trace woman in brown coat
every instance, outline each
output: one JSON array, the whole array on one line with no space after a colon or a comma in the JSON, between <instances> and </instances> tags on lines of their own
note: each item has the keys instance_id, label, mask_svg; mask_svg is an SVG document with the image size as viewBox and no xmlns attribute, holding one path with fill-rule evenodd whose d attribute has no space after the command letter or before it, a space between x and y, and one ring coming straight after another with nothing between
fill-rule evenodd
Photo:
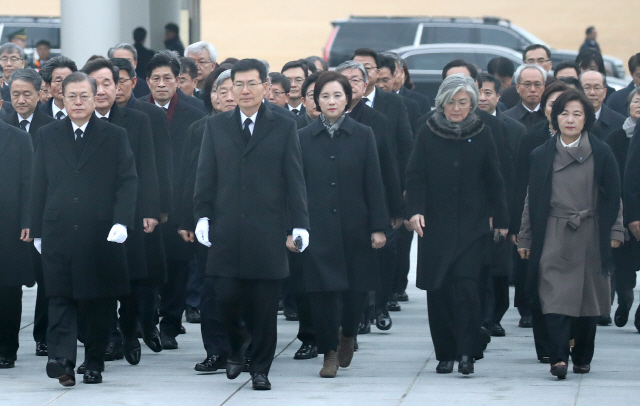
<instances>
[{"instance_id":1,"label":"woman in brown coat","mask_svg":"<svg viewBox=\"0 0 640 406\"><path fill-rule=\"evenodd\" d=\"M598 315L610 313L610 274L613 269L611 247L617 248L624 239L620 198L620 179L616 161L609 146L588 133L596 119L592 105L584 95L570 89L558 97L553 106L551 116L552 126L560 131L554 137L533 152L530 158L529 190L522 218L522 223L518 240L518 251L523 259L530 258L527 285L529 298L540 303L547 325L551 366L551 373L561 379L566 378L570 337L575 339L572 355L574 373L589 373L593 353Z\"/></svg>"}]
</instances>

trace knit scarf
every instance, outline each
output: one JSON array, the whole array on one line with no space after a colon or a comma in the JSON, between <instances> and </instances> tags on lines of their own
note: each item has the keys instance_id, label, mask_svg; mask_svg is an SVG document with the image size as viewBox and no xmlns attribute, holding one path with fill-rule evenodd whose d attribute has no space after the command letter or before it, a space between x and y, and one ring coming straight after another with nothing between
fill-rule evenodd
<instances>
[{"instance_id":1,"label":"knit scarf","mask_svg":"<svg viewBox=\"0 0 640 406\"><path fill-rule=\"evenodd\" d=\"M344 112L341 116L337 121L332 124L329 121L323 113L320 114L320 118L322 123L325 127L329 133L332 138L337 130L339 129L346 116Z\"/></svg>"},{"instance_id":2,"label":"knit scarf","mask_svg":"<svg viewBox=\"0 0 640 406\"><path fill-rule=\"evenodd\" d=\"M623 130L625 131L628 138L632 137L634 133L636 125L636 121L632 117L628 117L625 121L622 126Z\"/></svg>"},{"instance_id":3,"label":"knit scarf","mask_svg":"<svg viewBox=\"0 0 640 406\"><path fill-rule=\"evenodd\" d=\"M432 131L439 136L446 139L466 140L476 135L481 132L484 126L483 121L474 112L470 112L467 117L460 122L453 122L447 119L443 111L437 111L427 120L427 124Z\"/></svg>"}]
</instances>

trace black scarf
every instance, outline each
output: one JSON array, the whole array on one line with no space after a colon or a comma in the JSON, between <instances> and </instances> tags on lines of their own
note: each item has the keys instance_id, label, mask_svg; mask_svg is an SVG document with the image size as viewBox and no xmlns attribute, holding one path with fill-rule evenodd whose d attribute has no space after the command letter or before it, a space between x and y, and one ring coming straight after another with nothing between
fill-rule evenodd
<instances>
[{"instance_id":1,"label":"black scarf","mask_svg":"<svg viewBox=\"0 0 640 406\"><path fill-rule=\"evenodd\" d=\"M478 134L483 130L484 124L481 118L477 116L474 112L470 112L467 117L460 122L453 122L447 119L443 111L437 111L427 120L427 124L432 131L437 135L445 139L464 140L468 139Z\"/></svg>"}]
</instances>

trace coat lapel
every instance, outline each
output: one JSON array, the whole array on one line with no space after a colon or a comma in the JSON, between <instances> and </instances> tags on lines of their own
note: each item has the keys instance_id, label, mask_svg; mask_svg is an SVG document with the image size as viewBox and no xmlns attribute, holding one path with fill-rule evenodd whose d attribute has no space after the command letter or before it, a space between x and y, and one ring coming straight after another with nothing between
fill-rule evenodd
<instances>
[{"instance_id":1,"label":"coat lapel","mask_svg":"<svg viewBox=\"0 0 640 406\"><path fill-rule=\"evenodd\" d=\"M274 117L272 112L262 105L259 111L254 128L252 136L244 152L244 156L245 155L252 150L254 146L258 144L271 130L273 126Z\"/></svg>"},{"instance_id":2,"label":"coat lapel","mask_svg":"<svg viewBox=\"0 0 640 406\"><path fill-rule=\"evenodd\" d=\"M79 168L83 166L102 143L106 137L105 130L106 126L107 125L93 115L89 122L85 136L86 138L84 147L76 167Z\"/></svg>"},{"instance_id":3,"label":"coat lapel","mask_svg":"<svg viewBox=\"0 0 640 406\"><path fill-rule=\"evenodd\" d=\"M75 153L75 148L71 141L70 134L72 130L70 119L68 117L63 120L56 121L55 129L57 130L53 137L57 145L60 152L67 161L72 168L76 168L77 160Z\"/></svg>"},{"instance_id":4,"label":"coat lapel","mask_svg":"<svg viewBox=\"0 0 640 406\"><path fill-rule=\"evenodd\" d=\"M242 152L246 150L239 125L240 121L240 114L239 109L237 106L236 109L232 111L220 114L226 114L227 118L225 122L225 133L229 136L236 147Z\"/></svg>"}]
</instances>

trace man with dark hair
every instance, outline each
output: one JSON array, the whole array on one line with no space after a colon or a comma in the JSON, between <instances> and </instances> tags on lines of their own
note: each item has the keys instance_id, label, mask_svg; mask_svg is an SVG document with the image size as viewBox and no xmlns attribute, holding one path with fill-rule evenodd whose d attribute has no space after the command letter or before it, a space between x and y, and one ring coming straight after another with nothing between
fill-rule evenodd
<instances>
[{"instance_id":1,"label":"man with dark hair","mask_svg":"<svg viewBox=\"0 0 640 406\"><path fill-rule=\"evenodd\" d=\"M554 78L561 79L565 77L572 77L578 79L580 71L580 67L573 61L563 61L556 66L554 72Z\"/></svg>"},{"instance_id":2,"label":"man with dark hair","mask_svg":"<svg viewBox=\"0 0 640 406\"><path fill-rule=\"evenodd\" d=\"M177 52L180 56L184 55L185 50L179 36L179 28L177 24L173 23L167 23L165 26L165 39L164 43L167 50L171 50Z\"/></svg>"},{"instance_id":3,"label":"man with dark hair","mask_svg":"<svg viewBox=\"0 0 640 406\"><path fill-rule=\"evenodd\" d=\"M408 72L408 68L405 61L401 58L397 57L396 63L398 71L397 79L398 77L397 85L393 87L397 94L414 101L418 104L420 116L431 110L431 103L428 97L415 91L408 89L405 85ZM417 128L413 134L417 133ZM403 66L399 66L401 62Z\"/></svg>"},{"instance_id":4,"label":"man with dark hair","mask_svg":"<svg viewBox=\"0 0 640 406\"><path fill-rule=\"evenodd\" d=\"M136 203L137 179L134 158L124 129L99 119L94 114L97 87L94 79L81 72L76 72L67 76L62 84L65 106L70 116L39 128L39 144L35 151L31 192L31 231L35 246L42 255L43 270L49 304L49 326L47 337L49 360L46 367L48 377L58 379L63 386L75 386L75 368L77 352L78 317L86 321L86 333L84 338L86 367L83 379L84 383L101 383L105 352L108 340L110 315L115 307L115 297L130 293L124 243L133 227Z\"/></svg>"},{"instance_id":5,"label":"man with dark hair","mask_svg":"<svg viewBox=\"0 0 640 406\"><path fill-rule=\"evenodd\" d=\"M235 110L215 115L208 119L202 143L196 178L194 202L194 218L197 222L195 234L200 243L210 248L207 263L207 274L215 278L215 296L229 338L230 350L226 370L228 379L235 379L243 370L247 348L251 342L250 369L254 390L271 390L268 375L276 350L278 299L283 279L288 276L287 251L281 230L293 229L293 238L300 237L303 251L309 241L306 195L298 136L294 122L272 113L263 103L268 85L265 65L255 59L244 59L235 64L231 72L234 94L238 104Z\"/></svg>"},{"instance_id":6,"label":"man with dark hair","mask_svg":"<svg viewBox=\"0 0 640 406\"><path fill-rule=\"evenodd\" d=\"M289 94L289 101L286 106L289 110L297 116L302 114L306 111L302 103L302 98L301 87L304 81L308 77L308 73L307 65L298 59L297 61L290 61L283 66L281 73L289 79L291 88Z\"/></svg>"},{"instance_id":7,"label":"man with dark hair","mask_svg":"<svg viewBox=\"0 0 640 406\"><path fill-rule=\"evenodd\" d=\"M112 319L112 333L105 360L116 359L122 353L129 363L134 365L139 363L141 350L139 341L135 336L138 320L146 333L154 327L156 289L152 288L162 284L166 277L163 269L147 268L147 259L162 254L162 245L147 245L144 234L152 234L160 219L159 190L151 125L148 116L142 112L119 106L116 102L116 91L119 80L118 68L109 60L100 59L88 63L83 67L82 71L96 80L97 86L95 113L98 118L116 125L126 130L135 161L138 178L138 189L134 221L136 226L130 232L126 242L127 262L132 293L118 298L120 302L120 318L118 324L116 314ZM145 310L139 313L139 308Z\"/></svg>"},{"instance_id":8,"label":"man with dark hair","mask_svg":"<svg viewBox=\"0 0 640 406\"><path fill-rule=\"evenodd\" d=\"M523 52L523 63L529 65L538 65L546 72L545 79L550 76L549 73L552 69L551 52L548 47L540 44L531 44ZM504 90L501 97L501 100L508 110L518 105L522 101L519 93L515 85Z\"/></svg>"},{"instance_id":9,"label":"man with dark hair","mask_svg":"<svg viewBox=\"0 0 640 406\"><path fill-rule=\"evenodd\" d=\"M313 65L315 66L317 70L315 71L327 71L329 70L327 61L320 57L316 56L310 56L304 59L309 65Z\"/></svg>"},{"instance_id":10,"label":"man with dark hair","mask_svg":"<svg viewBox=\"0 0 640 406\"><path fill-rule=\"evenodd\" d=\"M276 72L272 72L268 74L269 78L269 83L268 98L269 102L277 105L282 107L286 107L289 101L291 88L291 83L287 77L280 73Z\"/></svg>"},{"instance_id":11,"label":"man with dark hair","mask_svg":"<svg viewBox=\"0 0 640 406\"><path fill-rule=\"evenodd\" d=\"M503 57L497 57L490 60L487 66L487 72L500 80L502 89L503 91L507 89L512 86L513 77L515 70L513 62L507 58Z\"/></svg>"},{"instance_id":12,"label":"man with dark hair","mask_svg":"<svg viewBox=\"0 0 640 406\"><path fill-rule=\"evenodd\" d=\"M177 59L167 51L163 51L156 54L147 65L147 81L151 90L151 94L143 100L162 108L166 113L171 141L172 155L172 161L174 165L172 178L175 189L173 197L173 203L174 209L179 207L180 190L178 181L184 168L179 167L186 140L187 131L190 125L204 116L203 112L191 106L177 95L177 84L179 79L180 65ZM160 328L163 349L177 349L178 345L176 338L181 329L181 322L187 291L187 280L189 272L188 264L193 258L193 246L182 239L178 233L180 219L175 216L169 216L169 221L161 226L164 241L167 269L167 281L161 289L160 313L162 317Z\"/></svg>"},{"instance_id":13,"label":"man with dark hair","mask_svg":"<svg viewBox=\"0 0 640 406\"><path fill-rule=\"evenodd\" d=\"M134 46L137 52L138 56L138 64L134 66L136 70L138 77L145 78L145 69L147 64L154 55L155 55L156 51L149 49L144 46L147 36L147 32L145 28L141 27L136 27L133 32Z\"/></svg>"},{"instance_id":14,"label":"man with dark hair","mask_svg":"<svg viewBox=\"0 0 640 406\"><path fill-rule=\"evenodd\" d=\"M50 89L51 97L48 102L39 106L44 113L58 120L64 119L67 115L64 102L64 97L62 93L62 82L68 75L78 70L75 62L68 58L63 56L58 56L49 60L40 70L40 74L45 84Z\"/></svg>"},{"instance_id":15,"label":"man with dark hair","mask_svg":"<svg viewBox=\"0 0 640 406\"><path fill-rule=\"evenodd\" d=\"M597 32L594 26L589 26L585 31L585 40L579 49L579 53L589 49L593 49L597 50L597 52L601 53L600 47L597 41Z\"/></svg>"},{"instance_id":16,"label":"man with dark hair","mask_svg":"<svg viewBox=\"0 0 640 406\"><path fill-rule=\"evenodd\" d=\"M26 55L22 47L11 42L0 45L0 67L3 68L5 80L2 89L2 96L3 100L8 101L10 100L10 92L7 82L14 70L24 68L26 59ZM8 113L11 112L10 105L5 103L3 107Z\"/></svg>"},{"instance_id":17,"label":"man with dark hair","mask_svg":"<svg viewBox=\"0 0 640 406\"><path fill-rule=\"evenodd\" d=\"M614 111L618 113L626 116L629 112L628 96L635 88L640 87L640 52L630 57L628 61L629 74L632 76L632 80L626 88L614 92L606 101L606 105Z\"/></svg>"},{"instance_id":18,"label":"man with dark hair","mask_svg":"<svg viewBox=\"0 0 640 406\"><path fill-rule=\"evenodd\" d=\"M50 58L50 51L51 45L49 41L45 40L41 40L36 43L36 49L38 56L37 60L35 60L33 66L38 72L42 67Z\"/></svg>"},{"instance_id":19,"label":"man with dark hair","mask_svg":"<svg viewBox=\"0 0 640 406\"><path fill-rule=\"evenodd\" d=\"M180 89L188 96L194 96L194 90L196 89L198 82L198 69L195 63L191 58L187 57L181 57L180 60L181 69L180 76Z\"/></svg>"},{"instance_id":20,"label":"man with dark hair","mask_svg":"<svg viewBox=\"0 0 640 406\"><path fill-rule=\"evenodd\" d=\"M315 85L315 83L324 72L325 71L317 71L316 73L309 75L303 84L301 90L303 97L303 104L305 107L305 114L296 116L295 119L298 129L303 128L319 117L320 113L317 109L315 103L313 96Z\"/></svg>"},{"instance_id":21,"label":"man with dark hair","mask_svg":"<svg viewBox=\"0 0 640 406\"><path fill-rule=\"evenodd\" d=\"M108 59L119 58L123 58L129 60L133 65L135 69L138 64L139 55L137 49L133 46L127 43L121 43L112 48L108 52ZM149 87L144 79L144 75L137 77L136 85L133 91L136 97L144 97L150 93Z\"/></svg>"},{"instance_id":22,"label":"man with dark hair","mask_svg":"<svg viewBox=\"0 0 640 406\"><path fill-rule=\"evenodd\" d=\"M397 55L390 53L380 53L377 58L378 68L378 77L376 85L378 87L386 92L399 94L398 93L399 88L396 88L397 79L401 74L402 71L399 66L399 58ZM421 115L426 114L421 112L421 109L417 102L407 97L401 96L403 103L406 107L413 134L416 134L419 128L418 120Z\"/></svg>"}]
</instances>

